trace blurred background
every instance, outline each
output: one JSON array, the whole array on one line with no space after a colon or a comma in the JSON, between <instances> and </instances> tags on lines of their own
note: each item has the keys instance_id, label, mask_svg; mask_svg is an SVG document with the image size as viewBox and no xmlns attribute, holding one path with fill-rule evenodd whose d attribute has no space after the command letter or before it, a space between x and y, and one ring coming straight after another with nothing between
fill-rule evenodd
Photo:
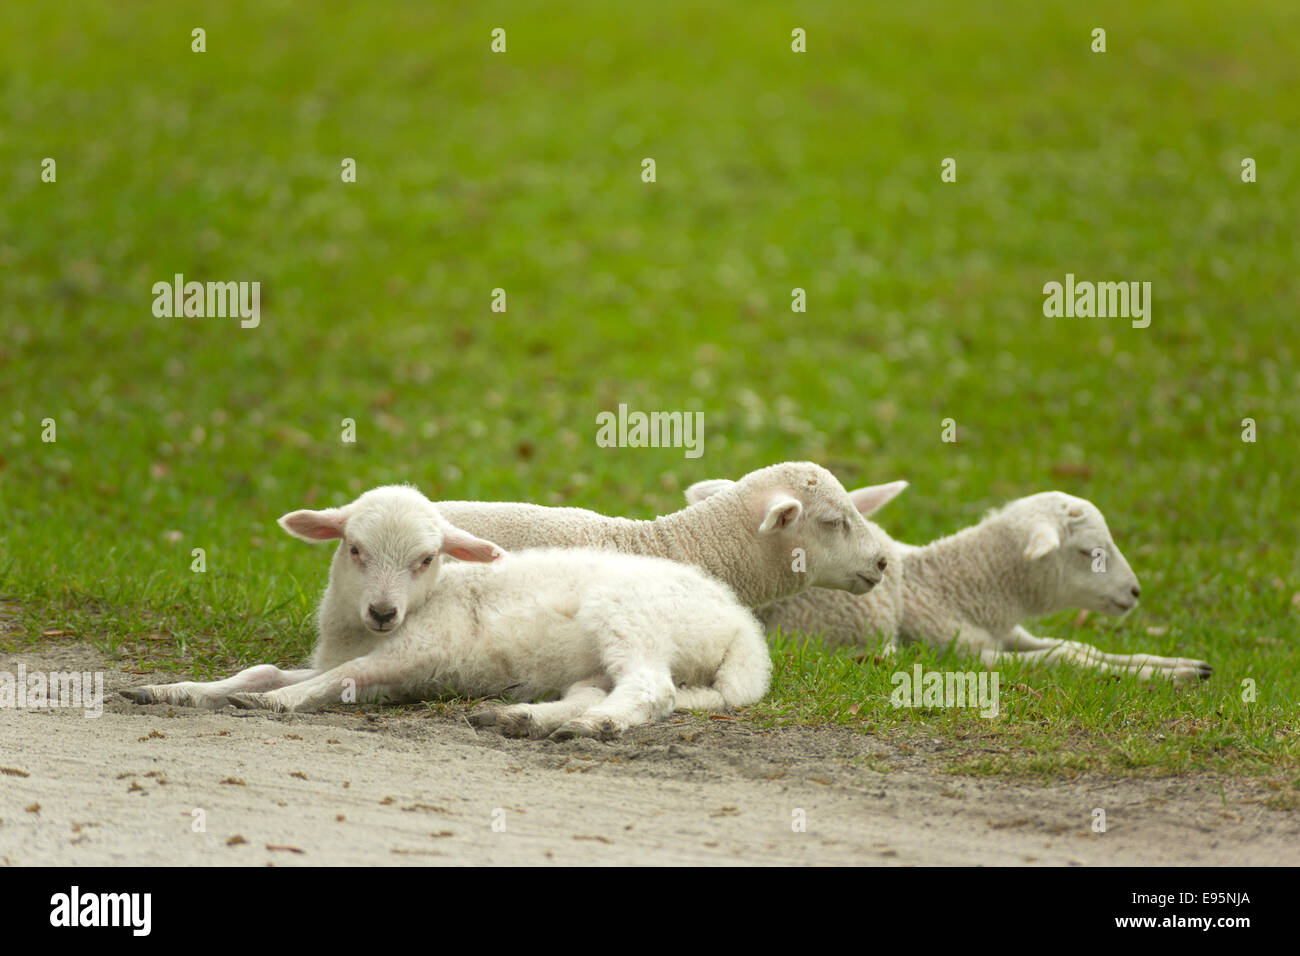
<instances>
[{"instance_id":1,"label":"blurred background","mask_svg":"<svg viewBox=\"0 0 1300 956\"><path fill-rule=\"evenodd\" d=\"M1292 2L1065 3L709 4L663 0L643 9L593 3L7 3L0 10L0 588L17 640L79 635L150 658L174 650L203 667L306 654L326 556L279 533L274 518L299 506L337 504L378 483L412 482L432 497L530 500L645 518L680 507L685 485L789 459L819 460L850 486L907 478L912 487L878 517L894 536L917 543L960 528L1010 498L1055 487L1096 501L1143 583L1143 621L1193 656L1299 655L1297 365L1300 8ZM1065 278L1152 282L1151 327L1115 318L1044 318L1042 285ZM260 281L261 325L244 330L237 319L154 316L152 285L181 273L189 281ZM623 403L631 409L704 412L704 451L598 447L595 416ZM1241 182L1244 157L1257 161L1257 183ZM956 159L956 183L940 181L943 158ZM791 312L792 289L806 290L807 312ZM806 30L807 53L791 52L793 29ZM342 159L356 160L356 183L341 182ZM491 52L492 29L506 30L506 52ZM1091 51L1095 27L1106 29L1106 53ZM42 442L43 420L55 419L58 441ZM57 161L56 182L41 180L45 157ZM641 181L645 157L656 160L656 182ZM1244 418L1256 422L1257 442L1242 442Z\"/></svg>"}]
</instances>

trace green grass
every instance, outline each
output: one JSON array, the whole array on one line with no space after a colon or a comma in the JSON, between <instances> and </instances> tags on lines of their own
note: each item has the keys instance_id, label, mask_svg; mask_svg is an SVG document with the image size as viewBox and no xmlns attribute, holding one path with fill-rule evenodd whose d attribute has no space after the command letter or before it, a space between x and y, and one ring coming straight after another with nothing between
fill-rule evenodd
<instances>
[{"instance_id":1,"label":"green grass","mask_svg":"<svg viewBox=\"0 0 1300 956\"><path fill-rule=\"evenodd\" d=\"M340 502L377 483L411 480L433 497L528 499L642 517L678 508L685 485L787 459L818 459L850 485L907 477L913 487L879 517L894 536L917 543L965 525L1007 498L1055 487L1096 501L1143 584L1143 608L1124 622L1073 627L1068 613L1034 624L1035 633L1211 660L1215 678L1188 692L1055 671L1006 669L1006 714L992 726L973 715L888 709L888 670L784 649L765 719L849 723L878 732L907 729L953 740L992 734L988 754L966 747L975 773L1044 769L1297 771L1295 708L1300 700L1300 530L1295 499L1300 391L1294 319L1300 296L1300 158L1293 48L1300 12L1289 0L1262 0L1229 15L1209 0L1150 4L966 3L705 5L667 0L640 11L607 4L326 4L6 3L0 18L0 596L16 609L19 644L65 629L143 665L216 676L235 664L304 657L327 556L281 535L273 519L296 506ZM1153 282L1152 327L1132 330L1124 319L1045 319L1040 288L1065 276ZM150 286L179 272L194 280L260 280L263 324L245 331L235 320L154 318ZM705 454L596 447L596 415L623 402L638 408L704 411ZM1089 52L1092 27L1108 29L1108 53ZM489 32L507 28L508 53L489 53ZM342 157L357 158L358 183L339 182ZM807 29L809 53L790 53L792 27ZM1257 159L1259 182L1240 182L1241 157ZM192 27L206 28L208 53L190 53ZM939 162L956 157L958 182L940 183ZM807 289L808 313L789 312L793 287ZM58 160L58 183L39 182L45 156ZM658 183L640 182L644 156L656 158ZM356 419L357 443L340 442L341 419ZM206 549L207 573L190 572L191 549ZM507 313L488 310L495 287L508 292ZM956 418L959 442L940 441L943 419ZM44 418L57 420L57 443L40 441ZM1240 441L1245 417L1257 421L1258 442ZM1257 681L1258 700L1242 705L1244 678Z\"/></svg>"},{"instance_id":2,"label":"green grass","mask_svg":"<svg viewBox=\"0 0 1300 956\"><path fill-rule=\"evenodd\" d=\"M884 660L870 648L828 651L816 640L780 634L774 638L774 692L753 709L764 723L837 724L896 739L907 753L908 739L944 740L940 762L952 772L975 774L1008 773L1049 778L1093 771L1127 774L1170 773L1198 770L1288 778L1300 788L1300 738L1296 738L1292 702L1268 696L1292 684L1274 660L1261 662L1249 668L1260 689L1255 703L1244 703L1239 688L1217 678L1206 685L1187 687L1158 682L1140 684L1118 677L1104 677L1072 668L1046 669L1010 660L998 666L997 715L976 706L913 707L895 705L896 674L922 672L980 672L980 665L960 656L917 646L903 648L892 662ZM1114 627L1100 642L1121 649L1161 649L1159 639L1133 637Z\"/></svg>"}]
</instances>

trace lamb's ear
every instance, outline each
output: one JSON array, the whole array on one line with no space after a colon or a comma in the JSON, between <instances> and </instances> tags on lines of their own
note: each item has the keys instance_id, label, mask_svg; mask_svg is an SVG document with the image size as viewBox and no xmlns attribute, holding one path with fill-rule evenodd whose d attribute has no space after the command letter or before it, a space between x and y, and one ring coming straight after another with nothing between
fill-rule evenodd
<instances>
[{"instance_id":1,"label":"lamb's ear","mask_svg":"<svg viewBox=\"0 0 1300 956\"><path fill-rule=\"evenodd\" d=\"M773 498L770 502L765 516L758 530L762 533L767 533L787 527L801 514L803 506L799 500L787 495L780 495Z\"/></svg>"},{"instance_id":2,"label":"lamb's ear","mask_svg":"<svg viewBox=\"0 0 1300 956\"><path fill-rule=\"evenodd\" d=\"M734 481L727 479L711 479L695 483L688 487L685 492L686 501L690 504L695 504L733 485Z\"/></svg>"},{"instance_id":3,"label":"lamb's ear","mask_svg":"<svg viewBox=\"0 0 1300 956\"><path fill-rule=\"evenodd\" d=\"M1025 558L1032 561L1042 557L1059 547L1061 543L1059 533L1051 523L1039 519L1033 525L1024 553Z\"/></svg>"},{"instance_id":4,"label":"lamb's ear","mask_svg":"<svg viewBox=\"0 0 1300 956\"><path fill-rule=\"evenodd\" d=\"M341 538L348 515L345 509L333 508L318 511L308 510L299 510L288 513L278 519L278 524L288 533L300 539L313 542Z\"/></svg>"},{"instance_id":5,"label":"lamb's ear","mask_svg":"<svg viewBox=\"0 0 1300 956\"><path fill-rule=\"evenodd\" d=\"M492 542L475 536L451 525L444 525L442 529L443 537L440 553L449 555L460 560L470 562L489 563L505 555L505 551Z\"/></svg>"},{"instance_id":6,"label":"lamb's ear","mask_svg":"<svg viewBox=\"0 0 1300 956\"><path fill-rule=\"evenodd\" d=\"M864 516L869 516L881 508L908 487L908 482L900 480L885 484L860 488L849 492L850 497L860 514Z\"/></svg>"}]
</instances>

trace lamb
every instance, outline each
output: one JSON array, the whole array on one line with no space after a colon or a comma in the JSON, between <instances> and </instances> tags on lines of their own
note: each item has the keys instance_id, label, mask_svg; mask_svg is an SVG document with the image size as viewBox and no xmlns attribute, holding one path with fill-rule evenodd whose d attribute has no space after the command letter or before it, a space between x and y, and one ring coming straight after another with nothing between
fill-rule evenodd
<instances>
[{"instance_id":1,"label":"lamb","mask_svg":"<svg viewBox=\"0 0 1300 956\"><path fill-rule=\"evenodd\" d=\"M1019 498L972 527L922 547L907 546L877 529L889 543L887 565L882 582L869 595L857 596L816 588L758 610L768 629L822 635L829 646L865 644L872 635L883 635L887 655L895 652L899 642L921 642L942 649L955 640L959 650L978 655L989 667L1008 656L1055 665L1063 661L1109 673L1136 675L1139 679L1164 678L1180 683L1209 677L1213 668L1205 661L1140 654L1108 654L1080 642L1034 637L1018 623L1023 619L1077 606L1116 617L1136 607L1141 590L1135 575L1112 539L1100 509L1083 499L1055 491ZM688 500L699 500L700 491L688 491ZM877 507L892 498L876 495Z\"/></svg>"},{"instance_id":2,"label":"lamb","mask_svg":"<svg viewBox=\"0 0 1300 956\"><path fill-rule=\"evenodd\" d=\"M700 503L654 520L629 520L574 508L555 508L522 503L439 501L438 509L453 525L493 541L510 550L545 546L590 547L635 554L655 555L698 566L729 586L745 606L755 608L814 586L841 589L860 595L876 585L886 571L886 536L863 518L907 485L904 481L847 493L831 472L811 462L786 462L754 471L737 481L716 479L693 484L687 494Z\"/></svg>"},{"instance_id":3,"label":"lamb","mask_svg":"<svg viewBox=\"0 0 1300 956\"><path fill-rule=\"evenodd\" d=\"M771 662L761 625L725 586L693 567L656 557L615 554L588 549L547 549L505 554L498 545L455 527L414 487L388 486L371 490L343 508L288 513L278 522L290 534L308 541L339 539L320 611L320 638L309 670L281 672L272 667L253 668L225 681L151 686L126 692L135 701L237 706L282 711L303 711L342 701L383 699L408 700L449 692L471 697L508 695L524 701L563 691L560 701L503 707L479 718L509 735L611 738L631 726L659 719L676 709L718 710L757 702L769 687Z\"/></svg>"}]
</instances>

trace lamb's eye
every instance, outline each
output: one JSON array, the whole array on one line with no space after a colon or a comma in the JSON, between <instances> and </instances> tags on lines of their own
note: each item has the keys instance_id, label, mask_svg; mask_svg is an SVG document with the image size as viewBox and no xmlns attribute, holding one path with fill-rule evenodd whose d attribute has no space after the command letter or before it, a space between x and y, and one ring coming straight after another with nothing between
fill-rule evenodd
<instances>
[{"instance_id":1,"label":"lamb's eye","mask_svg":"<svg viewBox=\"0 0 1300 956\"><path fill-rule=\"evenodd\" d=\"M354 556L359 556L360 554L359 550L357 546L354 545L350 547L350 553Z\"/></svg>"},{"instance_id":2,"label":"lamb's eye","mask_svg":"<svg viewBox=\"0 0 1300 956\"><path fill-rule=\"evenodd\" d=\"M434 559L434 555L430 555L425 557L422 561L422 566L427 566L431 565Z\"/></svg>"}]
</instances>

